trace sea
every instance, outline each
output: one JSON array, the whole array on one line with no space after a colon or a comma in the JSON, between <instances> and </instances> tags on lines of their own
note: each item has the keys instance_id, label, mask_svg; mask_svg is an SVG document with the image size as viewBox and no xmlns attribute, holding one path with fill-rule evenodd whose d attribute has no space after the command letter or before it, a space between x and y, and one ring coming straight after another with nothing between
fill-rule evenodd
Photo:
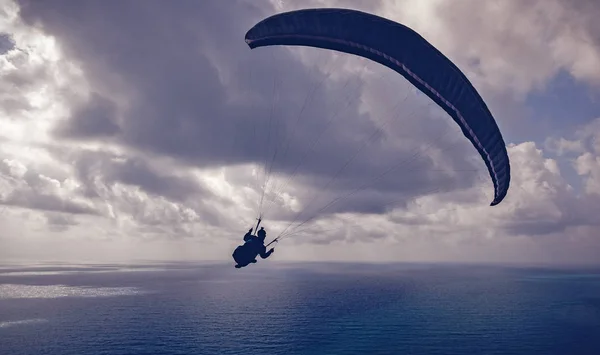
<instances>
[{"instance_id":1,"label":"sea","mask_svg":"<svg viewBox=\"0 0 600 355\"><path fill-rule=\"evenodd\" d=\"M236 270L231 263L179 263L91 264L9 264L0 266L0 355L201 354L283 354L287 355L368 354L439 354L600 355L600 270L538 266L428 264L285 263L258 260L257 264Z\"/></svg>"}]
</instances>

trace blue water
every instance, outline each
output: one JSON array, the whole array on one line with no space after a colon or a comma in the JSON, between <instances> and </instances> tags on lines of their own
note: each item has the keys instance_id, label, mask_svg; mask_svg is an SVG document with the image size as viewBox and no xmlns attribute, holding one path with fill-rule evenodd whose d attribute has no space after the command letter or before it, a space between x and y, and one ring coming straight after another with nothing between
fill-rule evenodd
<instances>
[{"instance_id":1,"label":"blue water","mask_svg":"<svg viewBox=\"0 0 600 355\"><path fill-rule=\"evenodd\" d=\"M231 265L211 264L56 266L49 265L0 267L0 355L39 354L287 354L487 354L600 355L600 270L558 270L534 268L434 265L281 264L264 261L244 269L234 269Z\"/></svg>"}]
</instances>

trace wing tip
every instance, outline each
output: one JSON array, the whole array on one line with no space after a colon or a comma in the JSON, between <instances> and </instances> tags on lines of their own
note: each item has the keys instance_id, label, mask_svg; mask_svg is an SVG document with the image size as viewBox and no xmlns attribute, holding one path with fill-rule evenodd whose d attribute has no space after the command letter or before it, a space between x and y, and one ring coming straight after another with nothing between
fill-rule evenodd
<instances>
[{"instance_id":1,"label":"wing tip","mask_svg":"<svg viewBox=\"0 0 600 355\"><path fill-rule=\"evenodd\" d=\"M507 193L508 192L504 192L504 193L500 195L495 197L494 199L490 204L490 206L495 206L501 203L504 199Z\"/></svg>"},{"instance_id":2,"label":"wing tip","mask_svg":"<svg viewBox=\"0 0 600 355\"><path fill-rule=\"evenodd\" d=\"M254 46L255 39L252 38L252 33L253 29L252 27L245 35L244 40L245 42L251 49L255 47Z\"/></svg>"}]
</instances>

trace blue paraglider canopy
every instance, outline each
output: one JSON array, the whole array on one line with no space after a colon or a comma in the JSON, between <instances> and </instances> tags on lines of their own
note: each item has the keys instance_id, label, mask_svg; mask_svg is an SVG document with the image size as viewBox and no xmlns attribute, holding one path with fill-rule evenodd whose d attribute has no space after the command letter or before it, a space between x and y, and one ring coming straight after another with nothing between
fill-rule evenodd
<instances>
[{"instance_id":1,"label":"blue paraglider canopy","mask_svg":"<svg viewBox=\"0 0 600 355\"><path fill-rule=\"evenodd\" d=\"M325 8L301 10L278 14L265 19L257 24L247 32L245 39L250 48L279 45L290 46L305 46L323 48L361 56L382 64L403 75L406 79L447 112L460 127L464 135L472 144L483 158L494 186L494 198L490 205L497 205L504 199L508 191L510 182L510 166L504 140L495 120L484 101L464 74L450 60L412 29L398 23L370 14L354 10Z\"/></svg>"}]
</instances>

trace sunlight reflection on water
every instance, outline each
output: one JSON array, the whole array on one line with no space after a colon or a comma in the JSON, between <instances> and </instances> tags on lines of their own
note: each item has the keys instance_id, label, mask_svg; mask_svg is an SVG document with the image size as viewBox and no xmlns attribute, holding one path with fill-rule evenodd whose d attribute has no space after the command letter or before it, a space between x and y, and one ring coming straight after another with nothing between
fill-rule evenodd
<instances>
[{"instance_id":1,"label":"sunlight reflection on water","mask_svg":"<svg viewBox=\"0 0 600 355\"><path fill-rule=\"evenodd\" d=\"M37 319L29 319L13 321L8 321L0 322L0 328L6 328L14 326L21 325L36 324L49 322L48 321L47 319L35 318Z\"/></svg>"},{"instance_id":2,"label":"sunlight reflection on water","mask_svg":"<svg viewBox=\"0 0 600 355\"><path fill-rule=\"evenodd\" d=\"M71 297L100 297L127 296L138 295L144 293L139 289L135 287L77 287L62 285L50 285L46 286L32 285L4 284L0 286L0 299L29 298L48 298Z\"/></svg>"}]
</instances>

